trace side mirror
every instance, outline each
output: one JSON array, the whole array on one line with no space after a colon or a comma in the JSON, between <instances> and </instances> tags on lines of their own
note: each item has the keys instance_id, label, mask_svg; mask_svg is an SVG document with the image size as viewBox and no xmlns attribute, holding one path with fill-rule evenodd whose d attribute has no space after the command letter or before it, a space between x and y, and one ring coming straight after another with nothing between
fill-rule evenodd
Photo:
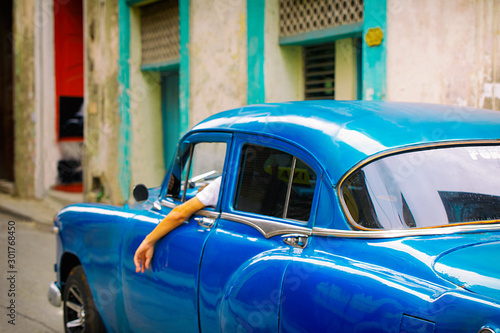
<instances>
[{"instance_id":1,"label":"side mirror","mask_svg":"<svg viewBox=\"0 0 500 333\"><path fill-rule=\"evenodd\" d=\"M149 194L149 192L147 188L144 184L139 184L134 187L133 192L134 199L138 202L143 202L147 200L148 201L152 204L154 209L158 211L162 210L161 209L161 205L156 199L154 203L150 200L148 200Z\"/></svg>"},{"instance_id":2,"label":"side mirror","mask_svg":"<svg viewBox=\"0 0 500 333\"><path fill-rule=\"evenodd\" d=\"M147 187L143 184L139 184L134 187L133 192L134 199L138 202L142 202L147 200L149 196L149 193Z\"/></svg>"}]
</instances>

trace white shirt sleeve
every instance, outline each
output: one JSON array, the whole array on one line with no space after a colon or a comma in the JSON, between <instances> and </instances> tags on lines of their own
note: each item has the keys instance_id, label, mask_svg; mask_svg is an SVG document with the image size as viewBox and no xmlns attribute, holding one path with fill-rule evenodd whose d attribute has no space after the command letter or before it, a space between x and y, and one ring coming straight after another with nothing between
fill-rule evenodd
<instances>
[{"instance_id":1,"label":"white shirt sleeve","mask_svg":"<svg viewBox=\"0 0 500 333\"><path fill-rule=\"evenodd\" d=\"M196 196L200 201L200 202L206 206L211 206L215 207L217 204L218 199L220 190L221 180L221 176L217 178L196 195Z\"/></svg>"}]
</instances>

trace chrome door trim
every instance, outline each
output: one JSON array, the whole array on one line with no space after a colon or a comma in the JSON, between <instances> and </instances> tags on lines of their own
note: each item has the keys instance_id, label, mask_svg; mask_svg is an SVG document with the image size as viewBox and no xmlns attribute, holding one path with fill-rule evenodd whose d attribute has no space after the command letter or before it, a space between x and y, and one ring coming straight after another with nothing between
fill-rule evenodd
<instances>
[{"instance_id":1,"label":"chrome door trim","mask_svg":"<svg viewBox=\"0 0 500 333\"><path fill-rule=\"evenodd\" d=\"M312 232L311 229L304 227L296 226L280 222L271 221L267 219L263 219L250 217L246 217L231 213L222 213L221 218L235 222L245 224L250 226L256 229L261 233L267 238L283 234L292 234L311 235Z\"/></svg>"},{"instance_id":2,"label":"chrome door trim","mask_svg":"<svg viewBox=\"0 0 500 333\"><path fill-rule=\"evenodd\" d=\"M203 209L196 212L195 215L203 216L204 217L211 218L215 220L218 219L221 214L218 212L216 212L208 210Z\"/></svg>"},{"instance_id":3,"label":"chrome door trim","mask_svg":"<svg viewBox=\"0 0 500 333\"><path fill-rule=\"evenodd\" d=\"M500 231L500 224L491 224L482 226L474 225L448 226L430 228L394 230L368 230L364 231L342 230L330 229L314 227L312 230L312 235L332 237L351 238L362 238L379 239L396 238L413 236L446 235L460 233L466 233L494 231Z\"/></svg>"}]
</instances>

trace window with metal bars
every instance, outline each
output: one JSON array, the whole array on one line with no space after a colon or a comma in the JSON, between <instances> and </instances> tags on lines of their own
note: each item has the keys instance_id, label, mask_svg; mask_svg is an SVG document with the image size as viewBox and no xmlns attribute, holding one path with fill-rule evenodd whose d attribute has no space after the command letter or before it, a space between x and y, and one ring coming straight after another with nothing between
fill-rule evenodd
<instances>
[{"instance_id":1,"label":"window with metal bars","mask_svg":"<svg viewBox=\"0 0 500 333\"><path fill-rule=\"evenodd\" d=\"M364 0L279 0L280 30L280 36L289 36L334 27L362 22L364 17Z\"/></svg>"},{"instance_id":2,"label":"window with metal bars","mask_svg":"<svg viewBox=\"0 0 500 333\"><path fill-rule=\"evenodd\" d=\"M305 87L305 100L320 99L335 99L335 43L328 43L317 45L304 47L304 53Z\"/></svg>"},{"instance_id":3,"label":"window with metal bars","mask_svg":"<svg viewBox=\"0 0 500 333\"><path fill-rule=\"evenodd\" d=\"M142 55L142 65L155 64L174 60L179 58L180 43L179 20L179 9L178 0L163 0L141 7L141 33Z\"/></svg>"}]
</instances>

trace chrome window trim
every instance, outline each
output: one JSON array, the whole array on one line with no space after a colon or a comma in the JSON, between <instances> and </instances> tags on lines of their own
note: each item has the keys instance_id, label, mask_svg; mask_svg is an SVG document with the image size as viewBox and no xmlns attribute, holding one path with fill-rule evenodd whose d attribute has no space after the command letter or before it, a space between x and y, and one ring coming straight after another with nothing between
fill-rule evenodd
<instances>
[{"instance_id":1,"label":"chrome window trim","mask_svg":"<svg viewBox=\"0 0 500 333\"><path fill-rule=\"evenodd\" d=\"M259 218L247 217L231 213L222 213L221 218L235 222L245 224L252 227L256 229L261 233L267 238L283 234L296 233L306 235L312 235L312 230L308 228L304 227L296 226L280 222L272 221L267 219Z\"/></svg>"},{"instance_id":2,"label":"chrome window trim","mask_svg":"<svg viewBox=\"0 0 500 333\"><path fill-rule=\"evenodd\" d=\"M393 230L366 230L362 231L329 229L325 228L314 227L312 230L312 235L319 236L350 238L364 238L377 239L396 238L414 236L446 235L459 233L496 231L500 230L500 224L490 224L488 225L471 225L449 226L415 229Z\"/></svg>"},{"instance_id":3,"label":"chrome window trim","mask_svg":"<svg viewBox=\"0 0 500 333\"><path fill-rule=\"evenodd\" d=\"M292 164L289 177L285 201L285 205L283 213L283 218L286 218L288 213L289 204L292 186L293 186L293 182L296 165L297 158L295 155L291 155L293 156Z\"/></svg>"}]
</instances>

